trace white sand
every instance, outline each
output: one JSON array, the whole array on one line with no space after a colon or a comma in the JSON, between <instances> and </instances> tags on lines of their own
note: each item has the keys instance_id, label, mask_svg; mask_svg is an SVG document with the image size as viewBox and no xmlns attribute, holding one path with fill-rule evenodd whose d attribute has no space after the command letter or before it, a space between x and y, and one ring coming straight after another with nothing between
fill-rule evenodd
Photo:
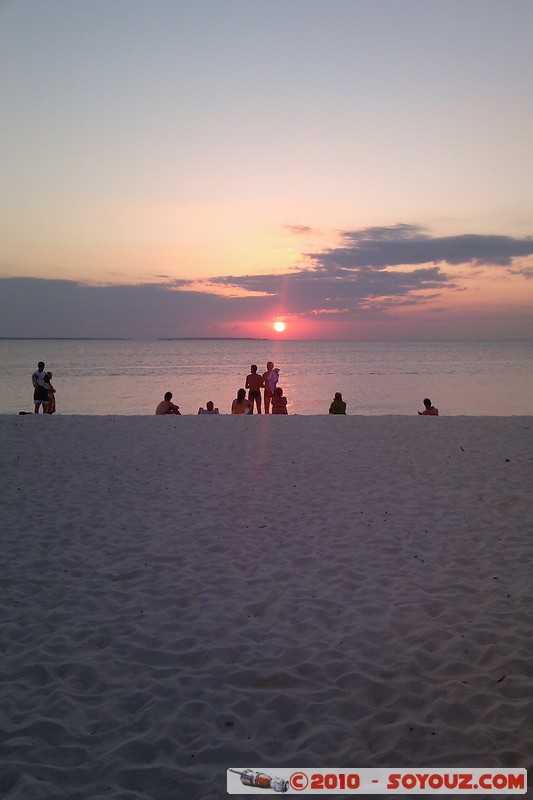
<instances>
[{"instance_id":1,"label":"white sand","mask_svg":"<svg viewBox=\"0 0 533 800\"><path fill-rule=\"evenodd\" d=\"M208 800L225 797L227 767L328 767L529 766L533 749L531 710L531 567L533 418L417 417L4 417L0 417L3 484L2 616L4 620L2 746L3 798L28 800L116 798Z\"/></svg>"}]
</instances>

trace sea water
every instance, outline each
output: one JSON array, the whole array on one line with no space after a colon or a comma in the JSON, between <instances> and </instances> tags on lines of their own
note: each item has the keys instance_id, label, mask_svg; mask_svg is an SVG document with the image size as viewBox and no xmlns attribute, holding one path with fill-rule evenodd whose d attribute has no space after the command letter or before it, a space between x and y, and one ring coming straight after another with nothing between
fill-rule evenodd
<instances>
[{"instance_id":1,"label":"sea water","mask_svg":"<svg viewBox=\"0 0 533 800\"><path fill-rule=\"evenodd\" d=\"M53 374L58 413L98 415L151 415L165 391L171 391L183 414L194 414L211 399L222 413L227 413L253 362L262 373L270 359L281 369L279 383L287 397L289 414L326 414L335 392L342 392L350 415L412 415L423 408L422 399L428 396L444 415L533 415L533 341L503 342L462 342L320 341L203 339L141 341L133 340L6 340L0 340L1 397L0 414L10 414L33 409L31 375L41 359Z\"/></svg>"}]
</instances>

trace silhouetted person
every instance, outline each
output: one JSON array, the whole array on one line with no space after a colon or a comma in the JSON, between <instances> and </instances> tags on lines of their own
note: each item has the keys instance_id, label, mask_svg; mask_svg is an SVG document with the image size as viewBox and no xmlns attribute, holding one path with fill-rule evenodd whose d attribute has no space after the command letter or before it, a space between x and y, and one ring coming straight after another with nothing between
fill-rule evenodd
<instances>
[{"instance_id":1,"label":"silhouetted person","mask_svg":"<svg viewBox=\"0 0 533 800\"><path fill-rule=\"evenodd\" d=\"M279 375L279 370L275 371L273 362L269 361L267 364L267 371L262 376L264 383L264 406L265 414L269 413L271 399L274 395L276 385Z\"/></svg>"},{"instance_id":2,"label":"silhouetted person","mask_svg":"<svg viewBox=\"0 0 533 800\"><path fill-rule=\"evenodd\" d=\"M45 377L48 388L48 393L49 401L46 409L46 413L52 414L56 412L55 390L51 383L51 380L53 376L51 372L46 372Z\"/></svg>"},{"instance_id":3,"label":"silhouetted person","mask_svg":"<svg viewBox=\"0 0 533 800\"><path fill-rule=\"evenodd\" d=\"M330 406L329 410L329 414L346 415L346 402L342 400L342 395L340 392L336 392L333 400Z\"/></svg>"},{"instance_id":4,"label":"silhouetted person","mask_svg":"<svg viewBox=\"0 0 533 800\"><path fill-rule=\"evenodd\" d=\"M45 365L43 361L38 363L38 368L32 375L32 382L34 389L34 402L35 406L34 413L38 415L40 406L42 405L43 413L47 413L47 411L49 400L49 387L46 381Z\"/></svg>"},{"instance_id":5,"label":"silhouetted person","mask_svg":"<svg viewBox=\"0 0 533 800\"><path fill-rule=\"evenodd\" d=\"M263 377L257 373L257 365L252 364L250 368L251 370L250 374L246 377L245 387L248 391L248 398L252 405L250 413L254 414L254 402L257 407L257 413L262 414L261 403L261 390L265 385Z\"/></svg>"},{"instance_id":6,"label":"silhouetted person","mask_svg":"<svg viewBox=\"0 0 533 800\"><path fill-rule=\"evenodd\" d=\"M206 408L200 407L197 415L219 415L219 409L214 407L213 401L208 401L206 404Z\"/></svg>"},{"instance_id":7,"label":"silhouetted person","mask_svg":"<svg viewBox=\"0 0 533 800\"><path fill-rule=\"evenodd\" d=\"M231 410L231 414L251 414L252 404L246 397L246 392L244 388L240 388L237 393L237 397L232 403Z\"/></svg>"},{"instance_id":8,"label":"silhouetted person","mask_svg":"<svg viewBox=\"0 0 533 800\"><path fill-rule=\"evenodd\" d=\"M439 412L437 408L433 406L429 398L425 398L423 401L425 407L423 411L418 411L418 415L429 415L438 416Z\"/></svg>"},{"instance_id":9,"label":"silhouetted person","mask_svg":"<svg viewBox=\"0 0 533 800\"><path fill-rule=\"evenodd\" d=\"M283 389L278 386L275 390L274 395L272 399L272 414L281 414L288 415L287 406L287 398L283 396Z\"/></svg>"},{"instance_id":10,"label":"silhouetted person","mask_svg":"<svg viewBox=\"0 0 533 800\"><path fill-rule=\"evenodd\" d=\"M155 412L156 415L168 415L172 414L177 415L181 415L180 411L178 406L171 402L172 396L173 396L171 392L166 392L162 401L158 405Z\"/></svg>"}]
</instances>

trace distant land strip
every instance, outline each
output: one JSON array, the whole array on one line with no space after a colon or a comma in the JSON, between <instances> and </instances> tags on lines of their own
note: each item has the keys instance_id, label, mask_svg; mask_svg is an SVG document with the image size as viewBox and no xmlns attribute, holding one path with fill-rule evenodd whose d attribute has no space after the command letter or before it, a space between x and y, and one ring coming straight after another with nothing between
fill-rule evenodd
<instances>
[{"instance_id":1,"label":"distant land strip","mask_svg":"<svg viewBox=\"0 0 533 800\"><path fill-rule=\"evenodd\" d=\"M199 340L218 341L220 340L225 341L271 341L267 338L255 337L159 337L157 341L195 341Z\"/></svg>"}]
</instances>

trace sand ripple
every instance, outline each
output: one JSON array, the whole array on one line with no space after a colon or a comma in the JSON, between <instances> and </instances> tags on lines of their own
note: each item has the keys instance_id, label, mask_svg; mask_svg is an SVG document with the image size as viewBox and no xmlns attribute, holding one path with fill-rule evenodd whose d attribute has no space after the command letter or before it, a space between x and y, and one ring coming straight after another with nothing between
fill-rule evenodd
<instances>
[{"instance_id":1,"label":"sand ripple","mask_svg":"<svg viewBox=\"0 0 533 800\"><path fill-rule=\"evenodd\" d=\"M275 418L232 419L78 418L29 418L0 418L4 462L2 590L4 707L0 735L3 798L27 800L147 800L214 800L224 796L226 767L245 764L269 766L528 766L532 753L529 538L532 505L528 474L532 459L531 418L438 418L432 427L410 418L346 418L342 427L325 418L291 418L280 436ZM45 456L45 470L35 470L36 442Z\"/></svg>"}]
</instances>

